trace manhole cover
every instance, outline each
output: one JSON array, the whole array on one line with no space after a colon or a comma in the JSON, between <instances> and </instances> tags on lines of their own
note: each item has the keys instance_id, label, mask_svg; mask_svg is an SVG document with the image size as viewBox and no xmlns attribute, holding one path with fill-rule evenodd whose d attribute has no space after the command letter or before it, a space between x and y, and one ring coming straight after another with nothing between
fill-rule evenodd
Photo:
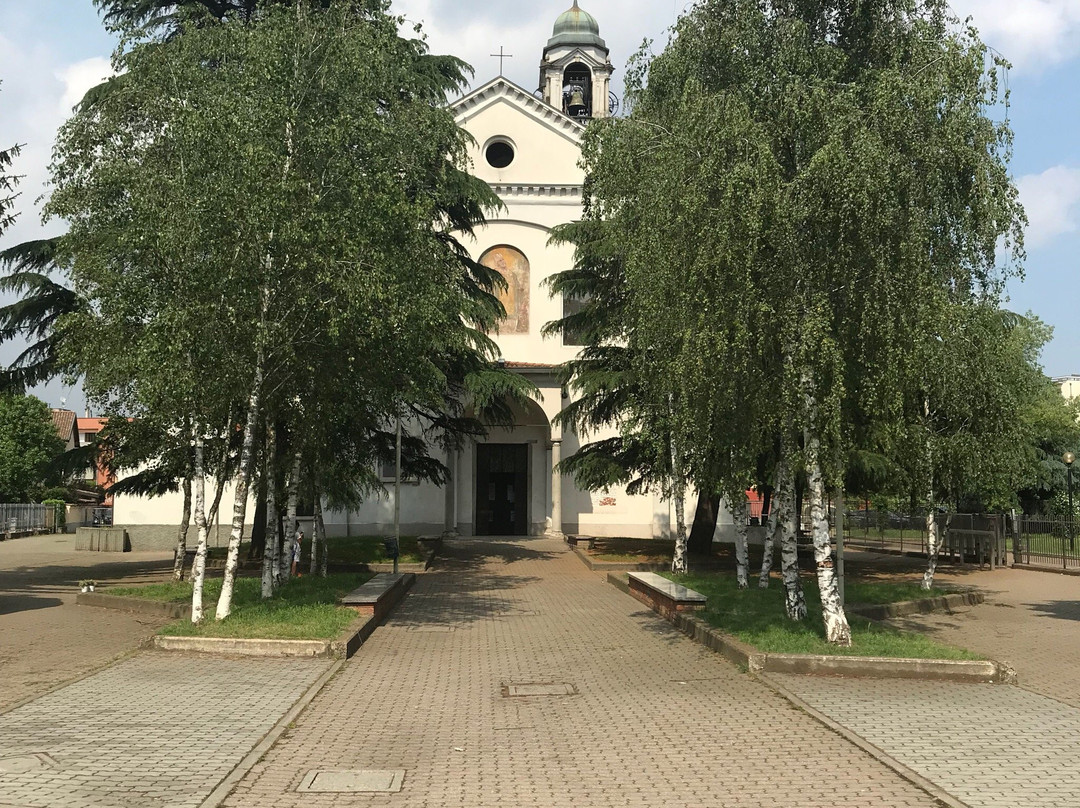
<instances>
[{"instance_id":1,"label":"manhole cover","mask_svg":"<svg viewBox=\"0 0 1080 808\"><path fill-rule=\"evenodd\" d=\"M297 789L298 792L335 793L397 792L401 790L405 772L404 768L394 770L313 770L306 774Z\"/></svg>"},{"instance_id":2,"label":"manhole cover","mask_svg":"<svg viewBox=\"0 0 1080 808\"><path fill-rule=\"evenodd\" d=\"M45 753L33 753L24 755L5 757L0 757L0 775L25 773L44 768L54 768L59 765L52 757Z\"/></svg>"},{"instance_id":3,"label":"manhole cover","mask_svg":"<svg viewBox=\"0 0 1080 808\"><path fill-rule=\"evenodd\" d=\"M544 696L558 696L577 695L577 688L571 683L545 682L547 683L520 683L503 685L503 697Z\"/></svg>"}]
</instances>

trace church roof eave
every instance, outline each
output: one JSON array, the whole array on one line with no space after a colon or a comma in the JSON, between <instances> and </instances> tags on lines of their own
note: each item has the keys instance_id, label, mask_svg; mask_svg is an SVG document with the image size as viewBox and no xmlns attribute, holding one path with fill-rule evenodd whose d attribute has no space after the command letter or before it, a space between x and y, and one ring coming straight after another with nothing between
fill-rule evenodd
<instances>
[{"instance_id":1,"label":"church roof eave","mask_svg":"<svg viewBox=\"0 0 1080 808\"><path fill-rule=\"evenodd\" d=\"M493 79L450 104L450 109L459 125L480 111L502 99L509 100L540 123L579 145L585 126L543 100L502 76Z\"/></svg>"}]
</instances>

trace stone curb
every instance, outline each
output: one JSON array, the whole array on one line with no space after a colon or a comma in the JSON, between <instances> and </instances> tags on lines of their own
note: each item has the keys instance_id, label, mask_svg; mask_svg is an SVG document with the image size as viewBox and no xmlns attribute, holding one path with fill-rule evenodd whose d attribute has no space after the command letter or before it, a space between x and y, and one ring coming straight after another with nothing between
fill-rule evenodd
<instances>
[{"instance_id":1,"label":"stone curb","mask_svg":"<svg viewBox=\"0 0 1080 808\"><path fill-rule=\"evenodd\" d=\"M329 572L345 572L358 573L369 572L373 573L388 572L393 573L393 566L392 562L387 563L379 562L374 563L338 564L332 562L327 564ZM398 573L424 573L431 567L438 552L438 548L434 548L429 551L424 562L416 563L398 563Z\"/></svg>"},{"instance_id":2,"label":"stone curb","mask_svg":"<svg viewBox=\"0 0 1080 808\"><path fill-rule=\"evenodd\" d=\"M794 706L866 753L949 808L971 808L968 803L961 801L871 743L819 711L766 674L758 673L756 678Z\"/></svg>"},{"instance_id":3,"label":"stone curb","mask_svg":"<svg viewBox=\"0 0 1080 808\"><path fill-rule=\"evenodd\" d=\"M343 633L333 640L308 640L252 639L155 635L150 642L153 647L165 651L178 651L261 657L326 657L340 659L350 658L405 596L416 580L415 574L405 574L402 581L391 589L385 609L378 614L362 616L353 622Z\"/></svg>"},{"instance_id":4,"label":"stone curb","mask_svg":"<svg viewBox=\"0 0 1080 808\"><path fill-rule=\"evenodd\" d=\"M955 608L967 605L971 606L983 603L985 599L984 593L975 591L952 593L947 595L910 601L887 604L848 606L845 611L873 620L882 620L914 614L919 614L943 611L950 612Z\"/></svg>"},{"instance_id":5,"label":"stone curb","mask_svg":"<svg viewBox=\"0 0 1080 808\"><path fill-rule=\"evenodd\" d=\"M974 683L1016 684L1015 672L1005 664L990 660L939 660L765 653L712 627L701 618L686 612L679 612L668 621L691 639L718 653L751 673L778 673L876 678L893 678ZM623 584L619 576L609 573L608 580L622 590Z\"/></svg>"},{"instance_id":6,"label":"stone curb","mask_svg":"<svg viewBox=\"0 0 1080 808\"><path fill-rule=\"evenodd\" d=\"M1056 568L1048 566L1017 563L1013 563L1010 568L1021 570L1048 573L1071 576L1080 576L1080 569L1072 569Z\"/></svg>"},{"instance_id":7,"label":"stone curb","mask_svg":"<svg viewBox=\"0 0 1080 808\"><path fill-rule=\"evenodd\" d=\"M242 780L270 749L331 679L336 675L345 661L340 659L333 663L293 705L269 731L219 783L209 795L199 804L199 808L218 808Z\"/></svg>"},{"instance_id":8,"label":"stone curb","mask_svg":"<svg viewBox=\"0 0 1080 808\"><path fill-rule=\"evenodd\" d=\"M581 550L576 546L571 546L571 551L592 571L644 571L658 572L667 570L670 566L666 564L656 564L621 562L595 561L589 558L586 552Z\"/></svg>"},{"instance_id":9,"label":"stone curb","mask_svg":"<svg viewBox=\"0 0 1080 808\"><path fill-rule=\"evenodd\" d=\"M176 619L185 618L190 619L191 613L191 605L184 603L165 603L138 598L112 595L96 592L78 593L76 599L76 604L131 612L144 613Z\"/></svg>"}]
</instances>

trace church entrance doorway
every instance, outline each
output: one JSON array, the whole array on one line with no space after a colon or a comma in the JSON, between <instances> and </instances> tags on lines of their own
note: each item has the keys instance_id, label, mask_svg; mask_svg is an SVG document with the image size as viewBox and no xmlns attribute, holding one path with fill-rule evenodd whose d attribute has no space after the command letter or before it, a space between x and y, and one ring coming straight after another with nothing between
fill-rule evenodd
<instances>
[{"instance_id":1,"label":"church entrance doorway","mask_svg":"<svg viewBox=\"0 0 1080 808\"><path fill-rule=\"evenodd\" d=\"M527 535L528 517L528 444L477 444L476 449L476 535Z\"/></svg>"}]
</instances>

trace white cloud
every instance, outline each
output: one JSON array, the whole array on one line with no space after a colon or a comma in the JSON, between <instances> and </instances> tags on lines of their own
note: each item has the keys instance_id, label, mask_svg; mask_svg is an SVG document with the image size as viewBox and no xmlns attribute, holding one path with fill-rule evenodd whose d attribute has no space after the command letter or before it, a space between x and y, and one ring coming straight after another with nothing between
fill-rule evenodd
<instances>
[{"instance_id":1,"label":"white cloud","mask_svg":"<svg viewBox=\"0 0 1080 808\"><path fill-rule=\"evenodd\" d=\"M1025 242L1029 248L1038 248L1048 244L1060 235L1076 232L1080 227L1080 169L1059 165L1038 174L1025 175L1017 181L1021 201L1026 211L1029 221Z\"/></svg>"},{"instance_id":2,"label":"white cloud","mask_svg":"<svg viewBox=\"0 0 1080 808\"><path fill-rule=\"evenodd\" d=\"M109 59L101 57L91 57L91 58L65 66L56 71L55 75L63 83L64 89L60 102L61 113L66 116L71 110L83 97L88 90L99 84L114 73Z\"/></svg>"},{"instance_id":3,"label":"white cloud","mask_svg":"<svg viewBox=\"0 0 1080 808\"><path fill-rule=\"evenodd\" d=\"M1080 54L1080 0L952 0L951 6L961 19L970 15L983 40L1000 52L1020 71L1035 72L1045 67L1069 61Z\"/></svg>"}]
</instances>

